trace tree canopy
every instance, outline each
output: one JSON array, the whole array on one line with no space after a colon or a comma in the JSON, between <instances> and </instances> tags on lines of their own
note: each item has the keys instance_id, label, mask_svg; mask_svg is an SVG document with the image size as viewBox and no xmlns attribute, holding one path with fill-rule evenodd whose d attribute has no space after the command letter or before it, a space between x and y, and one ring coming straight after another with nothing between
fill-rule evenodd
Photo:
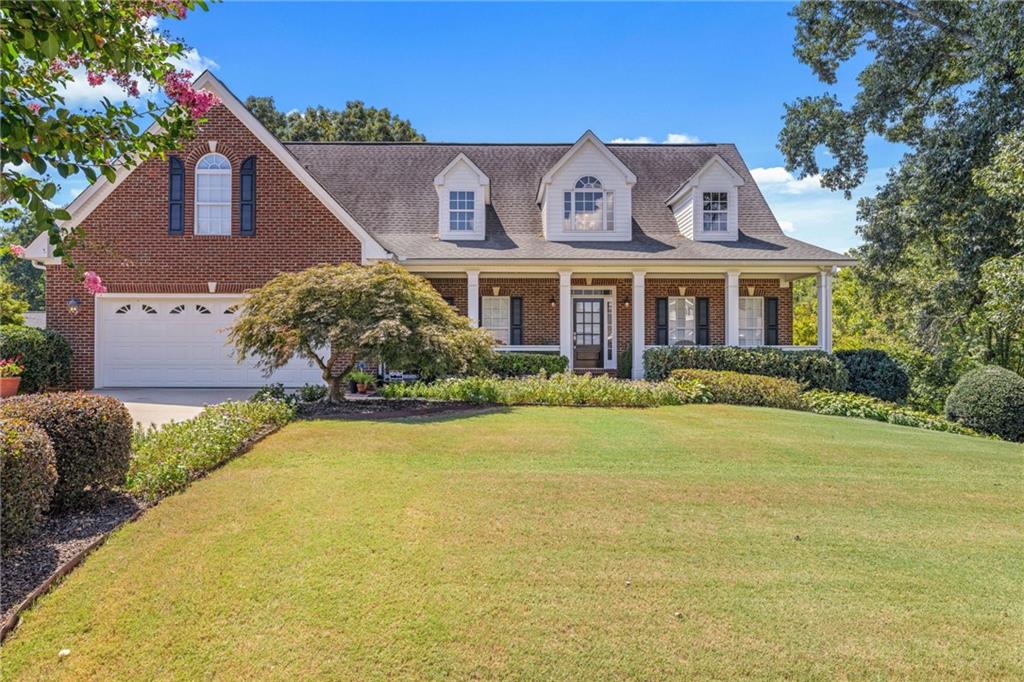
<instances>
[{"instance_id":1,"label":"tree canopy","mask_svg":"<svg viewBox=\"0 0 1024 682\"><path fill-rule=\"evenodd\" d=\"M34 240L45 228L38 223L33 214L26 211L19 211L9 223L0 223L0 277L10 282L21 299L25 300L31 310L42 310L45 306L45 271L37 268L29 261L18 258L11 252L10 245L25 247Z\"/></svg>"},{"instance_id":2,"label":"tree canopy","mask_svg":"<svg viewBox=\"0 0 1024 682\"><path fill-rule=\"evenodd\" d=\"M284 113L276 108L273 97L249 96L244 105L278 138L285 141L409 141L420 142L426 139L413 128L409 121L391 113L388 108L367 107L361 100L348 101L344 110L329 109L322 106L309 107L303 112L295 111Z\"/></svg>"},{"instance_id":3,"label":"tree canopy","mask_svg":"<svg viewBox=\"0 0 1024 682\"><path fill-rule=\"evenodd\" d=\"M465 373L482 369L490 355L493 339L487 331L474 328L445 302L429 282L392 263L382 262L366 267L350 263L314 267L303 271L282 273L249 294L229 335L240 359L255 357L260 367L272 371L300 356L319 366L333 402L342 399L342 379L360 360L373 364L380 362L391 368L415 370L426 376Z\"/></svg>"},{"instance_id":4,"label":"tree canopy","mask_svg":"<svg viewBox=\"0 0 1024 682\"><path fill-rule=\"evenodd\" d=\"M803 1L792 11L797 20L795 54L826 84L836 84L842 64L862 55L871 59L857 77L858 91L849 105L832 93L800 98L787 106L779 145L788 169L802 175L820 174L822 186L848 193L863 182L869 165L864 143L870 134L910 148L873 197L862 199L858 207L858 230L865 244L857 250L859 278L877 307L886 308L889 322L910 342L933 354L955 353L990 363L1021 355L1021 349L1002 351L1016 342L987 315L978 315L988 296L980 281L986 260L1011 257L1024 251L1021 134L1024 118L1024 3L888 1L883 2Z\"/></svg>"}]
</instances>

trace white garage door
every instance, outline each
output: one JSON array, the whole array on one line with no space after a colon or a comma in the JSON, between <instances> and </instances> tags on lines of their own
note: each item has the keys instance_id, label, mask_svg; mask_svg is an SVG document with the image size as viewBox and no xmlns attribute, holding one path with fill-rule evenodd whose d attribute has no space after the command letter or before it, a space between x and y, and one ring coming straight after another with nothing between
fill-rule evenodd
<instances>
[{"instance_id":1,"label":"white garage door","mask_svg":"<svg viewBox=\"0 0 1024 682\"><path fill-rule=\"evenodd\" d=\"M267 378L251 359L239 364L233 358L233 347L227 344L227 330L233 322L240 297L198 296L188 297L98 297L96 336L96 387L253 387L279 381L287 386L300 386L306 383L322 383L320 369L303 359L296 359Z\"/></svg>"}]
</instances>

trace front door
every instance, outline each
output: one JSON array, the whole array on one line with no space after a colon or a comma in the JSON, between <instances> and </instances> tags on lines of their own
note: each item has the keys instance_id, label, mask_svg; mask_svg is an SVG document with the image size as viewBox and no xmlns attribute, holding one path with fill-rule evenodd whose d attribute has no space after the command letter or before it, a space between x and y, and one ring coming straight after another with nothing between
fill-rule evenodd
<instances>
[{"instance_id":1,"label":"front door","mask_svg":"<svg viewBox=\"0 0 1024 682\"><path fill-rule=\"evenodd\" d=\"M604 368L603 356L604 318L603 306L605 302L600 298L576 298L574 302L574 368Z\"/></svg>"}]
</instances>

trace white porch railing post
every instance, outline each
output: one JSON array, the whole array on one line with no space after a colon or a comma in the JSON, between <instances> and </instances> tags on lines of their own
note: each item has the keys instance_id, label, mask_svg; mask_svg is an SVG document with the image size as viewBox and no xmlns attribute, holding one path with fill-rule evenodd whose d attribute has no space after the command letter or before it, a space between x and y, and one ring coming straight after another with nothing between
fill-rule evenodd
<instances>
[{"instance_id":1,"label":"white porch railing post","mask_svg":"<svg viewBox=\"0 0 1024 682\"><path fill-rule=\"evenodd\" d=\"M832 270L817 273L817 342L821 350L831 353L832 349Z\"/></svg>"},{"instance_id":2,"label":"white porch railing post","mask_svg":"<svg viewBox=\"0 0 1024 682\"><path fill-rule=\"evenodd\" d=\"M559 327L560 333L559 338L560 354L568 359L570 368L572 367L572 350L573 346L572 333L572 305L571 301L572 271L559 271Z\"/></svg>"},{"instance_id":3,"label":"white porch railing post","mask_svg":"<svg viewBox=\"0 0 1024 682\"><path fill-rule=\"evenodd\" d=\"M640 379L644 377L643 358L646 338L645 331L645 272L633 272L632 293L632 379Z\"/></svg>"},{"instance_id":4,"label":"white porch railing post","mask_svg":"<svg viewBox=\"0 0 1024 682\"><path fill-rule=\"evenodd\" d=\"M739 283L740 273L735 271L726 272L725 321L725 344L729 346L739 346Z\"/></svg>"},{"instance_id":5,"label":"white porch railing post","mask_svg":"<svg viewBox=\"0 0 1024 682\"><path fill-rule=\"evenodd\" d=\"M467 314L472 326L477 327L479 326L480 313L479 308L480 304L479 281L479 271L467 271Z\"/></svg>"}]
</instances>

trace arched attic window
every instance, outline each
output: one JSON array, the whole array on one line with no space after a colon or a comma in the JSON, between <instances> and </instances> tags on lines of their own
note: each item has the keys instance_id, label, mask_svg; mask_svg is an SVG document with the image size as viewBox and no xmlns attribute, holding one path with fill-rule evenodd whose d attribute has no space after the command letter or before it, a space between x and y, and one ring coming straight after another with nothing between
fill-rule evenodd
<instances>
[{"instance_id":1,"label":"arched attic window","mask_svg":"<svg viewBox=\"0 0 1024 682\"><path fill-rule=\"evenodd\" d=\"M229 160L221 154L211 153L202 157L196 165L195 176L195 235L231 235L231 165Z\"/></svg>"},{"instance_id":2,"label":"arched attic window","mask_svg":"<svg viewBox=\"0 0 1024 682\"><path fill-rule=\"evenodd\" d=\"M612 193L604 190L601 182L597 177L587 175L580 178L576 181L573 191L564 193L564 217L567 230L583 232L598 232L613 229Z\"/></svg>"}]
</instances>

